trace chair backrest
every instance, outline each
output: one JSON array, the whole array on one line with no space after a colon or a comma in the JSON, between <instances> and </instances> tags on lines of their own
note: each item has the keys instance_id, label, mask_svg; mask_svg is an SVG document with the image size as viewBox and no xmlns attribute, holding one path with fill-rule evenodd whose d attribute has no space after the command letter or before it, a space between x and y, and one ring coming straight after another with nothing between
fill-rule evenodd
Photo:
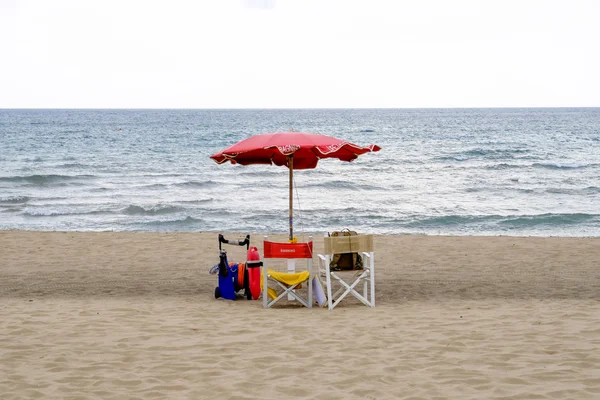
<instances>
[{"instance_id":1,"label":"chair backrest","mask_svg":"<svg viewBox=\"0 0 600 400\"><path fill-rule=\"evenodd\" d=\"M373 235L359 235L355 236L347 236L325 237L325 254L333 254L365 252L369 253L374 251L373 239Z\"/></svg>"},{"instance_id":2,"label":"chair backrest","mask_svg":"<svg viewBox=\"0 0 600 400\"><path fill-rule=\"evenodd\" d=\"M313 259L313 243L312 241L304 243L284 243L264 241L264 258L298 259Z\"/></svg>"}]
</instances>

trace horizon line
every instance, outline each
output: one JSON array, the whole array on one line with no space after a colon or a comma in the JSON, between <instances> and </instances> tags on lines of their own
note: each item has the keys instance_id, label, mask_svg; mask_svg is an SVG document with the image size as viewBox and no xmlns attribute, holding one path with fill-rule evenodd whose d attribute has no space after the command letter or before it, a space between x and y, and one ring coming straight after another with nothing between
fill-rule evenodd
<instances>
[{"instance_id":1,"label":"horizon line","mask_svg":"<svg viewBox=\"0 0 600 400\"><path fill-rule=\"evenodd\" d=\"M435 107L0 107L0 110L407 110L438 109L532 109L591 109L600 108L600 106L473 106L449 107L437 106Z\"/></svg>"}]
</instances>

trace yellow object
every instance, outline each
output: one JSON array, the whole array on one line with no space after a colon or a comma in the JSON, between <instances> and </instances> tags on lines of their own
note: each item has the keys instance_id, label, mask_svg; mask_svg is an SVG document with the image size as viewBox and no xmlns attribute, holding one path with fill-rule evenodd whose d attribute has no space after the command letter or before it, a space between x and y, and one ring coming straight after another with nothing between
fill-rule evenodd
<instances>
[{"instance_id":1,"label":"yellow object","mask_svg":"<svg viewBox=\"0 0 600 400\"><path fill-rule=\"evenodd\" d=\"M280 282L289 287L294 285L299 284L308 280L310 275L308 271L304 271L296 273L288 273L275 271L271 269L268 269L268 275L272 278ZM278 296L276 290L268 287L268 293L269 297L273 300ZM261 274L261 291L264 287L263 277ZM300 284L297 288L301 288Z\"/></svg>"},{"instance_id":2,"label":"yellow object","mask_svg":"<svg viewBox=\"0 0 600 400\"><path fill-rule=\"evenodd\" d=\"M298 242L298 238L297 237L293 237L293 239L288 239L288 242L291 243L296 243Z\"/></svg>"}]
</instances>

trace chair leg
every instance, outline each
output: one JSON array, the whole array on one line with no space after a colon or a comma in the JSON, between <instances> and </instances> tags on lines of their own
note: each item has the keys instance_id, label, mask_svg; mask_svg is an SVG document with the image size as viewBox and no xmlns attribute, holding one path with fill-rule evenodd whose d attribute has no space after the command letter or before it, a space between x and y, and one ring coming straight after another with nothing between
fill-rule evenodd
<instances>
[{"instance_id":1,"label":"chair leg","mask_svg":"<svg viewBox=\"0 0 600 400\"><path fill-rule=\"evenodd\" d=\"M370 299L371 305L371 307L375 307L375 274L374 257L374 253L370 251L369 263L370 261L370 277L371 295Z\"/></svg>"},{"instance_id":2,"label":"chair leg","mask_svg":"<svg viewBox=\"0 0 600 400\"><path fill-rule=\"evenodd\" d=\"M360 283L360 281L366 277L369 271L365 271L365 272L350 285L349 285L343 280L336 276L342 286L346 288L345 292L338 298L335 301L332 308L336 306L349 294L351 294L365 305L373 307L372 306L369 300L353 289Z\"/></svg>"},{"instance_id":3,"label":"chair leg","mask_svg":"<svg viewBox=\"0 0 600 400\"><path fill-rule=\"evenodd\" d=\"M309 279L307 280L308 284L308 296L307 301L308 305L307 306L308 308L312 308L313 302L313 287L312 283L314 278L312 270L312 260L307 260L308 263Z\"/></svg>"},{"instance_id":4,"label":"chair leg","mask_svg":"<svg viewBox=\"0 0 600 400\"><path fill-rule=\"evenodd\" d=\"M330 262L329 257L326 257L326 266L325 264L326 272L326 280L327 292L328 308L329 310L333 310L333 301L332 290L331 279Z\"/></svg>"},{"instance_id":5,"label":"chair leg","mask_svg":"<svg viewBox=\"0 0 600 400\"><path fill-rule=\"evenodd\" d=\"M263 261L263 290L263 308L268 308L268 272L266 263Z\"/></svg>"},{"instance_id":6,"label":"chair leg","mask_svg":"<svg viewBox=\"0 0 600 400\"><path fill-rule=\"evenodd\" d=\"M306 307L309 307L309 303L302 299L294 290L298 287L299 283L292 286L288 287L284 285L280 282L276 280L271 279L271 281L277 284L283 291L273 300L267 303L267 308L271 307L277 302L286 296L290 296ZM308 282L308 280L307 280L303 282Z\"/></svg>"}]
</instances>

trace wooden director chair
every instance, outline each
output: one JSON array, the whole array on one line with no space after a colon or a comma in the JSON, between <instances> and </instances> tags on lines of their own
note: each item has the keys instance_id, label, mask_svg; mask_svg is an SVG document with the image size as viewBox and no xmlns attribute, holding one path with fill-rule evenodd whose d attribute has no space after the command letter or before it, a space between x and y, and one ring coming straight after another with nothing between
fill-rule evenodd
<instances>
[{"instance_id":1,"label":"wooden director chair","mask_svg":"<svg viewBox=\"0 0 600 400\"><path fill-rule=\"evenodd\" d=\"M312 268L313 246L312 238L307 243L286 243L272 242L267 240L267 236L264 237L263 258L263 308L269 308L282 299L287 297L290 300L296 300L305 307L312 308ZM288 272L281 272L269 269L267 259L288 259ZM307 263L307 270L300 272L295 272L295 261L299 259L306 259ZM304 283L307 287L307 297L303 298L298 291L299 285Z\"/></svg>"},{"instance_id":2,"label":"wooden director chair","mask_svg":"<svg viewBox=\"0 0 600 400\"><path fill-rule=\"evenodd\" d=\"M318 259L319 279L325 278L325 282L328 306L329 311L334 309L341 301L349 295L352 295L365 305L371 307L375 307L375 276L373 235L358 235L356 236L347 236L325 237L325 246L324 254L318 254ZM332 271L330 265L334 254L342 254L345 253L357 253L362 255L363 259L363 270L336 271ZM333 288L334 284L340 287L333 293ZM362 282L362 295L358 291ZM346 277L345 281L342 276Z\"/></svg>"}]
</instances>

